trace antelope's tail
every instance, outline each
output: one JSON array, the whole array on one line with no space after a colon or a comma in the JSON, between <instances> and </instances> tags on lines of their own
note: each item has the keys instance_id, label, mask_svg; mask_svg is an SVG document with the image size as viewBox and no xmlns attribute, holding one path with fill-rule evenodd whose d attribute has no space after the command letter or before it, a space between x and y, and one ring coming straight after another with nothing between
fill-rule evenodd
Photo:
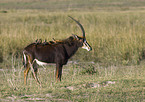
<instances>
[{"instance_id":1,"label":"antelope's tail","mask_svg":"<svg viewBox=\"0 0 145 102\"><path fill-rule=\"evenodd\" d=\"M23 56L22 60L24 68L26 68L27 64L27 57L25 53L25 51L23 51Z\"/></svg>"}]
</instances>

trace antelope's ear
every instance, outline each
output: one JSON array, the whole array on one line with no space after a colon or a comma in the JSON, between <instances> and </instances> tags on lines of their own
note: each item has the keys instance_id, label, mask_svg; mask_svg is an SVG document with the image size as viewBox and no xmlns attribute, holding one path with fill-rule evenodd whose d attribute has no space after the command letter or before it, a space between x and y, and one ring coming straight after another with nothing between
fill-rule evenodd
<instances>
[{"instance_id":1,"label":"antelope's ear","mask_svg":"<svg viewBox=\"0 0 145 102\"><path fill-rule=\"evenodd\" d=\"M79 37L77 35L72 34L78 41L79 39Z\"/></svg>"},{"instance_id":2,"label":"antelope's ear","mask_svg":"<svg viewBox=\"0 0 145 102\"><path fill-rule=\"evenodd\" d=\"M79 41L83 43L85 41L83 39L79 39Z\"/></svg>"}]
</instances>

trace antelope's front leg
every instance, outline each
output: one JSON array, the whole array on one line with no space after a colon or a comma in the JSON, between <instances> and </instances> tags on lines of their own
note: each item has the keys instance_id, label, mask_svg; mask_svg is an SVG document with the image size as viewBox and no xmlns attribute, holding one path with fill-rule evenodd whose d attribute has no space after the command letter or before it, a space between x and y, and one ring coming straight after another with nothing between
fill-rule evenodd
<instances>
[{"instance_id":1,"label":"antelope's front leg","mask_svg":"<svg viewBox=\"0 0 145 102\"><path fill-rule=\"evenodd\" d=\"M62 65L58 64L56 64L56 81L61 81L62 71Z\"/></svg>"}]
</instances>

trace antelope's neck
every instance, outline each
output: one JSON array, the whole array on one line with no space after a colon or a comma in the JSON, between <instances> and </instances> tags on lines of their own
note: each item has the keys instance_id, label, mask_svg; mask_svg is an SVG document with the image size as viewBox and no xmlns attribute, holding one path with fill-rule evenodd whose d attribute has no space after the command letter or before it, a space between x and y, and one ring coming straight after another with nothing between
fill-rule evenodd
<instances>
[{"instance_id":1,"label":"antelope's neck","mask_svg":"<svg viewBox=\"0 0 145 102\"><path fill-rule=\"evenodd\" d=\"M65 49L67 53L67 55L69 58L73 56L76 52L78 49L77 45L75 44L70 46L68 45L64 45Z\"/></svg>"}]
</instances>

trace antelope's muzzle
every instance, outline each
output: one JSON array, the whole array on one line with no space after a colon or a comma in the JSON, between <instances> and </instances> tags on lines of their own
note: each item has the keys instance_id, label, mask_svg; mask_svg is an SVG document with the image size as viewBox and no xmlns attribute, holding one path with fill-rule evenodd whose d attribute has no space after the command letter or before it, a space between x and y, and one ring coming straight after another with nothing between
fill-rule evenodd
<instances>
[{"instance_id":1,"label":"antelope's muzzle","mask_svg":"<svg viewBox=\"0 0 145 102\"><path fill-rule=\"evenodd\" d=\"M91 51L92 49L92 47L88 44L86 40L83 42L83 44L82 48L88 50L86 51Z\"/></svg>"}]
</instances>

